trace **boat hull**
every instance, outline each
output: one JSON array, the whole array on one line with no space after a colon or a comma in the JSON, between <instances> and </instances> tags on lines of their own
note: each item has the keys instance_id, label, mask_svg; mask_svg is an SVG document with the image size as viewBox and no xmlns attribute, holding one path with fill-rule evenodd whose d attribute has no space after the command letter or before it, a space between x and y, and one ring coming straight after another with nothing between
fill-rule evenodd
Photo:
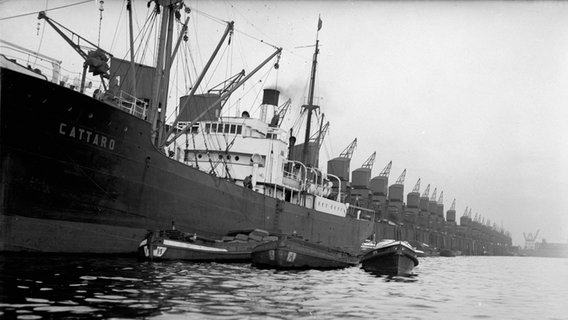
<instances>
[{"instance_id":1,"label":"boat hull","mask_svg":"<svg viewBox=\"0 0 568 320\"><path fill-rule=\"evenodd\" d=\"M320 241L331 246L349 247L355 251L372 232L373 221L338 217L266 196L237 185L230 180L212 176L168 157L153 146L150 136L150 124L108 104L55 84L2 68L0 86L0 251L23 251L89 253L135 253L140 242L149 230L168 229L173 221L179 228L211 238L220 238L231 230L260 228L273 233L296 233L312 241Z\"/></svg>"},{"instance_id":2,"label":"boat hull","mask_svg":"<svg viewBox=\"0 0 568 320\"><path fill-rule=\"evenodd\" d=\"M181 260L197 262L208 262L212 261L229 262L251 262L251 251L260 243L255 241L247 241L243 242L239 241L224 242L220 241L209 241L191 240L165 236L163 231L159 232L151 232L140 244L138 250L138 257L143 260L157 261L176 260Z\"/></svg>"},{"instance_id":3,"label":"boat hull","mask_svg":"<svg viewBox=\"0 0 568 320\"><path fill-rule=\"evenodd\" d=\"M291 269L332 269L343 268L353 266L358 264L358 260L356 256L339 250L316 244L301 239L287 238L286 237L281 239L260 245L253 249L252 256L252 262L254 266L262 268Z\"/></svg>"},{"instance_id":4,"label":"boat hull","mask_svg":"<svg viewBox=\"0 0 568 320\"><path fill-rule=\"evenodd\" d=\"M364 270L374 274L397 276L404 276L411 275L413 269L418 263L415 252L398 242L395 244L380 248L373 249L365 253L360 259L362 267Z\"/></svg>"},{"instance_id":5,"label":"boat hull","mask_svg":"<svg viewBox=\"0 0 568 320\"><path fill-rule=\"evenodd\" d=\"M443 249L439 251L439 256L444 257L455 257L456 255L457 254L453 251L448 249Z\"/></svg>"}]
</instances>

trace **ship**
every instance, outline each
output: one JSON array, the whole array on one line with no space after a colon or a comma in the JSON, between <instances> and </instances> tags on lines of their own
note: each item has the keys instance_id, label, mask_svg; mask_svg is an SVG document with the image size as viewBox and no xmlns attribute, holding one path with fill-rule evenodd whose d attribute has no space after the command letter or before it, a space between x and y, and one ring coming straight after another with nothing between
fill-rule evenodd
<instances>
[{"instance_id":1,"label":"ship","mask_svg":"<svg viewBox=\"0 0 568 320\"><path fill-rule=\"evenodd\" d=\"M0 252L100 253L135 253L149 230L166 230L173 222L179 229L211 239L219 239L234 230L262 229L273 234L294 234L314 243L355 253L374 230L374 211L346 203L340 179L316 167L321 134L316 142L308 125L304 143L293 145L294 139L277 121L276 90L266 91L266 112L263 119L253 119L245 111L240 117L222 118L218 112L230 94L260 68L280 56L282 49L278 48L252 72L236 76L218 91L200 95L194 92L200 83L194 83L191 91L180 104L180 117L173 123L165 124L169 69L179 41L174 45L175 34L168 27L176 18L189 11L182 1L154 0L147 4L154 5L161 19L157 64L153 68L133 61L121 60L80 36L66 37L63 26L42 13L38 16L56 30L85 61L81 83L71 87L2 55L0 62ZM230 137L232 142L223 150L209 150L201 145L188 145L189 141L221 136ZM309 101L304 107L308 114L309 125L311 112L319 107L312 103L318 49L316 45L312 67ZM91 95L85 94L87 72L100 77L105 89ZM226 43L234 24L230 22L219 44ZM77 37L94 49L87 51L73 40Z\"/></svg>"}]
</instances>

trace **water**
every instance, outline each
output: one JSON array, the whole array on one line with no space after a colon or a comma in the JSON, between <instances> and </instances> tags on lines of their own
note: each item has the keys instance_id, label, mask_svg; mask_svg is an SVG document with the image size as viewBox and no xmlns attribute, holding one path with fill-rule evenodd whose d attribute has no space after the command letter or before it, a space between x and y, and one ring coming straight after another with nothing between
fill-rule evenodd
<instances>
[{"instance_id":1,"label":"water","mask_svg":"<svg viewBox=\"0 0 568 320\"><path fill-rule=\"evenodd\" d=\"M28 319L65 318L229 319L348 319L352 318L429 319L568 319L568 259L520 257L489 257L421 258L414 277L378 277L367 273L357 267L328 271L284 271L260 270L245 264L194 263L176 262L160 263L140 262L134 258L58 256L0 256L0 318Z\"/></svg>"}]
</instances>

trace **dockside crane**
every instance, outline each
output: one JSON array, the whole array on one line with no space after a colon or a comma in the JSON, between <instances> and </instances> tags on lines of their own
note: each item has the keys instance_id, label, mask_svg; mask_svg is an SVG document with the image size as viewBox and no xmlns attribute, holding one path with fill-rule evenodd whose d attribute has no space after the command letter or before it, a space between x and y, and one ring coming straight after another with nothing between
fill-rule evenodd
<instances>
[{"instance_id":1,"label":"dockside crane","mask_svg":"<svg viewBox=\"0 0 568 320\"><path fill-rule=\"evenodd\" d=\"M419 178L412 191L414 193L420 193L420 185L421 179Z\"/></svg>"},{"instance_id":2,"label":"dockside crane","mask_svg":"<svg viewBox=\"0 0 568 320\"><path fill-rule=\"evenodd\" d=\"M454 198L450 208L450 210L455 211L456 203L456 199Z\"/></svg>"},{"instance_id":3,"label":"dockside crane","mask_svg":"<svg viewBox=\"0 0 568 320\"><path fill-rule=\"evenodd\" d=\"M435 188L430 198L430 201L435 202L436 202L437 192L437 188Z\"/></svg>"},{"instance_id":4,"label":"dockside crane","mask_svg":"<svg viewBox=\"0 0 568 320\"><path fill-rule=\"evenodd\" d=\"M398 178L395 183L395 184L399 184L404 185L405 178L406 174L406 169L404 169L404 170Z\"/></svg>"},{"instance_id":5,"label":"dockside crane","mask_svg":"<svg viewBox=\"0 0 568 320\"><path fill-rule=\"evenodd\" d=\"M291 99L289 99L283 103L278 109L276 116L273 118L275 118L277 122L275 125L277 127L281 127L282 122L283 122L286 115L291 105Z\"/></svg>"},{"instance_id":6,"label":"dockside crane","mask_svg":"<svg viewBox=\"0 0 568 320\"><path fill-rule=\"evenodd\" d=\"M388 178L390 174L390 172L392 165L392 161L390 161L384 169L380 172L379 176L386 177Z\"/></svg>"},{"instance_id":7,"label":"dockside crane","mask_svg":"<svg viewBox=\"0 0 568 320\"><path fill-rule=\"evenodd\" d=\"M537 229L537 231L534 236L530 232L527 236L523 231L523 235L525 239L525 249L534 250L535 248L535 243L539 233L539 229Z\"/></svg>"},{"instance_id":8,"label":"dockside crane","mask_svg":"<svg viewBox=\"0 0 568 320\"><path fill-rule=\"evenodd\" d=\"M443 191L441 191L440 196L438 200L438 204L442 204L443 202Z\"/></svg>"},{"instance_id":9,"label":"dockside crane","mask_svg":"<svg viewBox=\"0 0 568 320\"><path fill-rule=\"evenodd\" d=\"M366 168L372 170L372 168L374 164L376 156L376 150L363 164L361 167L362 168Z\"/></svg>"},{"instance_id":10,"label":"dockside crane","mask_svg":"<svg viewBox=\"0 0 568 320\"><path fill-rule=\"evenodd\" d=\"M430 188L430 184L428 184L427 188L426 188L421 197L426 198L430 197L429 196Z\"/></svg>"},{"instance_id":11,"label":"dockside crane","mask_svg":"<svg viewBox=\"0 0 568 320\"><path fill-rule=\"evenodd\" d=\"M469 216L468 215L468 207L466 206L465 210L462 216L465 217Z\"/></svg>"},{"instance_id":12,"label":"dockside crane","mask_svg":"<svg viewBox=\"0 0 568 320\"><path fill-rule=\"evenodd\" d=\"M346 148L346 149L342 151L339 157L350 159L351 159L354 151L357 146L357 138L355 138Z\"/></svg>"}]
</instances>

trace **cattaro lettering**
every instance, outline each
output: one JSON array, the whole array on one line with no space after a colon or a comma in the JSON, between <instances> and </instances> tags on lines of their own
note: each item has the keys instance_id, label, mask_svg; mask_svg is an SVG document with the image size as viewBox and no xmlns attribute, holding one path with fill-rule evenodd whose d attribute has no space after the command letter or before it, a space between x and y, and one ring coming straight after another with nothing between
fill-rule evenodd
<instances>
[{"instance_id":1,"label":"cattaro lettering","mask_svg":"<svg viewBox=\"0 0 568 320\"><path fill-rule=\"evenodd\" d=\"M71 126L66 123L61 122L59 126L59 134L66 136L97 146L111 150L114 150L116 143L114 139L105 136L79 127Z\"/></svg>"}]
</instances>

